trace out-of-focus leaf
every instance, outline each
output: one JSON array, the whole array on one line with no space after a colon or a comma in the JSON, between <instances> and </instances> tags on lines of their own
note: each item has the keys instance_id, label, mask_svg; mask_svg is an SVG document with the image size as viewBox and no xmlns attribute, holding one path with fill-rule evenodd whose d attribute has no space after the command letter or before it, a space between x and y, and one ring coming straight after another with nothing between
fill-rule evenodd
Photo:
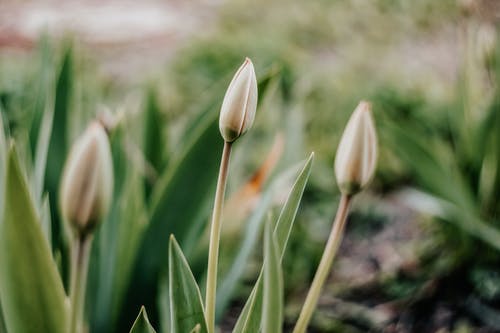
<instances>
[{"instance_id":1,"label":"out-of-focus leaf","mask_svg":"<svg viewBox=\"0 0 500 333\"><path fill-rule=\"evenodd\" d=\"M59 182L61 175L67 152L67 136L68 120L71 108L71 102L73 87L73 56L72 49L68 48L65 53L63 58L60 72L57 78L55 92L52 126L55 130L51 131L45 174L45 185L50 197L52 218L53 248L63 248L64 238L65 237L62 225L56 213L57 211Z\"/></svg>"},{"instance_id":2,"label":"out-of-focus leaf","mask_svg":"<svg viewBox=\"0 0 500 333\"><path fill-rule=\"evenodd\" d=\"M53 55L49 40L49 36L44 33L38 44L38 57L40 62L38 67L38 71L36 75L34 91L34 101L32 109L32 114L33 118L31 124L29 136L30 140L30 145L33 152L37 153L37 147L40 136L39 132L42 126L43 120L42 120L46 115L46 107L48 103L49 96L52 96L53 92L51 85L52 85L52 75L53 67L52 63Z\"/></svg>"},{"instance_id":3,"label":"out-of-focus leaf","mask_svg":"<svg viewBox=\"0 0 500 333\"><path fill-rule=\"evenodd\" d=\"M390 140L385 140L392 148L411 168L424 188L447 200L455 203L468 209L473 209L474 205L470 189L468 188L453 164L453 162L447 161L442 157L443 152L433 146L434 143L430 138L400 127L394 123L387 122L385 128L385 133Z\"/></svg>"},{"instance_id":4,"label":"out-of-focus leaf","mask_svg":"<svg viewBox=\"0 0 500 333\"><path fill-rule=\"evenodd\" d=\"M41 216L40 216L42 228L44 234L50 245L52 241L52 230L50 206L50 203L48 195L45 195L42 200L42 205L40 211Z\"/></svg>"},{"instance_id":5,"label":"out-of-focus leaf","mask_svg":"<svg viewBox=\"0 0 500 333\"><path fill-rule=\"evenodd\" d=\"M489 223L481 219L470 213L470 211L451 202L427 193L414 190L415 191L407 191L401 197L408 205L414 209L423 213L431 215L452 223L459 227L470 235L476 237L486 243L500 251L500 232L497 228L493 227L493 223Z\"/></svg>"},{"instance_id":6,"label":"out-of-focus leaf","mask_svg":"<svg viewBox=\"0 0 500 333\"><path fill-rule=\"evenodd\" d=\"M36 200L41 200L43 193L43 187L45 176L50 139L52 132L53 113L53 109L47 108L43 114L40 126L38 133L38 137L35 154L34 169L34 185L35 189Z\"/></svg>"},{"instance_id":7,"label":"out-of-focus leaf","mask_svg":"<svg viewBox=\"0 0 500 333\"><path fill-rule=\"evenodd\" d=\"M264 75L260 76L258 83L258 92L259 96L258 105L259 105L265 100L266 94L271 83L279 78L282 70L282 67L276 64L275 63Z\"/></svg>"},{"instance_id":8,"label":"out-of-focus leaf","mask_svg":"<svg viewBox=\"0 0 500 333\"><path fill-rule=\"evenodd\" d=\"M7 333L6 327L5 325L5 321L3 315L3 313L2 308L0 303L0 333Z\"/></svg>"},{"instance_id":9,"label":"out-of-focus leaf","mask_svg":"<svg viewBox=\"0 0 500 333\"><path fill-rule=\"evenodd\" d=\"M488 222L482 221L470 190L466 185L461 175L451 166L447 167L439 158L439 153L430 149L428 142L426 138L419 138L416 134L393 125L386 127L395 142L393 145L394 149L403 158L416 174L422 187L426 192L430 193L443 209L444 213L441 217L453 223L461 229L494 247L500 250L500 231L492 226ZM418 161L414 158L418 155Z\"/></svg>"},{"instance_id":10,"label":"out-of-focus leaf","mask_svg":"<svg viewBox=\"0 0 500 333\"><path fill-rule=\"evenodd\" d=\"M278 248L276 239L272 230L272 226L271 221L267 221L264 239L264 258L263 289L262 324L263 329L262 330L263 333L278 333L282 332L283 318L283 280L281 264L281 255Z\"/></svg>"},{"instance_id":11,"label":"out-of-focus leaf","mask_svg":"<svg viewBox=\"0 0 500 333\"><path fill-rule=\"evenodd\" d=\"M0 295L7 328L9 332L66 332L67 310L64 289L47 241L43 234L27 185L19 164L15 149L12 147L9 152L7 170L4 220L0 227Z\"/></svg>"},{"instance_id":12,"label":"out-of-focus leaf","mask_svg":"<svg viewBox=\"0 0 500 333\"><path fill-rule=\"evenodd\" d=\"M3 121L3 113L0 107L0 184L4 184L5 172L6 167L7 147L6 138ZM3 209L4 197L5 193L4 192L4 188L0 188L0 216L3 216ZM2 223L3 219L0 219L0 224Z\"/></svg>"},{"instance_id":13,"label":"out-of-focus leaf","mask_svg":"<svg viewBox=\"0 0 500 333\"><path fill-rule=\"evenodd\" d=\"M92 255L90 263L92 268L89 272L89 279L87 291L87 308L90 319L90 332L109 332L113 330L128 285L134 258L142 234L146 225L146 210L143 197L143 180L139 172L129 160L125 150L126 134L130 132L127 122L123 122L110 133L110 141L113 157L113 163L115 179L114 198L111 209L107 219L99 229L96 235L92 251Z\"/></svg>"},{"instance_id":14,"label":"out-of-focus leaf","mask_svg":"<svg viewBox=\"0 0 500 333\"><path fill-rule=\"evenodd\" d=\"M46 181L48 186L52 193L55 193L58 187L59 180L66 156L67 148L67 139L68 117L71 105L73 77L73 57L71 48L68 48L63 58L61 69L57 79L56 86L52 127L58 130L51 131L48 155L46 175Z\"/></svg>"},{"instance_id":15,"label":"out-of-focus leaf","mask_svg":"<svg viewBox=\"0 0 500 333\"><path fill-rule=\"evenodd\" d=\"M125 318L129 317L132 310L143 304L149 309L156 309L156 297L158 288L160 273L166 271L168 259L168 244L165 240L165 235L174 234L181 243L196 226L208 212L214 190L222 147L222 140L214 114L209 114L196 130L193 140L187 144L180 159L171 163L159 181L152 195L151 218L143 237L139 251L135 259L135 266L130 285L128 289L126 310L121 311L121 315ZM157 323L158 314L150 310L149 315L152 322Z\"/></svg>"},{"instance_id":16,"label":"out-of-focus leaf","mask_svg":"<svg viewBox=\"0 0 500 333\"><path fill-rule=\"evenodd\" d=\"M171 323L170 312L171 314L170 305L169 285L168 278L168 273L160 282L160 288L158 298L158 304L160 316L159 321L159 325L162 333L166 333L170 331Z\"/></svg>"},{"instance_id":17,"label":"out-of-focus leaf","mask_svg":"<svg viewBox=\"0 0 500 333\"><path fill-rule=\"evenodd\" d=\"M156 333L156 332L150 323L145 309L146 308L142 307L141 308L140 312L135 321L130 331L130 333Z\"/></svg>"},{"instance_id":18,"label":"out-of-focus leaf","mask_svg":"<svg viewBox=\"0 0 500 333\"><path fill-rule=\"evenodd\" d=\"M171 321L171 333L179 333L190 332L196 325L200 324L200 332L207 332L207 329L201 296L197 283L192 274L187 261L175 239L172 234L170 238L169 249L169 283L170 299Z\"/></svg>"},{"instance_id":19,"label":"out-of-focus leaf","mask_svg":"<svg viewBox=\"0 0 500 333\"><path fill-rule=\"evenodd\" d=\"M280 264L284 255L286 247L291 230L310 172L314 155L315 154L311 154L296 180L278 219L274 232L280 258ZM240 315L232 333L247 333L258 332L261 326L262 314L262 301L263 287L262 270L254 287Z\"/></svg>"},{"instance_id":20,"label":"out-of-focus leaf","mask_svg":"<svg viewBox=\"0 0 500 333\"><path fill-rule=\"evenodd\" d=\"M163 171L166 164L166 150L167 144L165 135L163 135L163 129L167 127L161 113L158 103L158 98L154 89L155 88L150 87L147 92L147 97L145 113L144 145L144 156L146 160L153 169L155 177ZM146 189L148 195L150 192L154 181L153 179L146 179Z\"/></svg>"}]
</instances>

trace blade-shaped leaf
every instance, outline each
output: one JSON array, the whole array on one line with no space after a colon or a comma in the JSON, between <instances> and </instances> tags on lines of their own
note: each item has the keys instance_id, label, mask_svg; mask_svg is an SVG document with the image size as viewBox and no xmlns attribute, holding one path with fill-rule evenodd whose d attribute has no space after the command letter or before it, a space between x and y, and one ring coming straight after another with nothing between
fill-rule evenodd
<instances>
[{"instance_id":1,"label":"blade-shaped leaf","mask_svg":"<svg viewBox=\"0 0 500 333\"><path fill-rule=\"evenodd\" d=\"M2 308L0 303L0 333L7 333L7 331L5 325L5 321L3 317L3 313Z\"/></svg>"},{"instance_id":2,"label":"blade-shaped leaf","mask_svg":"<svg viewBox=\"0 0 500 333\"><path fill-rule=\"evenodd\" d=\"M310 172L314 155L313 152L306 162L295 183L279 216L274 232L280 257L280 262L283 257L291 230ZM258 332L260 328L262 312L261 313L262 305L263 287L262 270L254 287L234 328L233 333L249 333Z\"/></svg>"},{"instance_id":3,"label":"blade-shaped leaf","mask_svg":"<svg viewBox=\"0 0 500 333\"><path fill-rule=\"evenodd\" d=\"M165 140L166 136L163 134L163 130L166 126L165 122L161 114L160 108L158 104L158 99L154 88L150 87L147 92L147 99L145 111L144 145L144 156L154 170L156 174L161 174L166 164L166 154L165 154L167 143ZM147 187L148 195L151 188L152 181L151 178Z\"/></svg>"},{"instance_id":4,"label":"blade-shaped leaf","mask_svg":"<svg viewBox=\"0 0 500 333\"><path fill-rule=\"evenodd\" d=\"M67 310L63 286L55 264L52 258L48 242L44 236L23 174L20 167L14 147L9 150L7 170L4 220L0 227L0 295L7 328L9 332L49 332L62 333L66 331Z\"/></svg>"},{"instance_id":5,"label":"blade-shaped leaf","mask_svg":"<svg viewBox=\"0 0 500 333\"><path fill-rule=\"evenodd\" d=\"M201 296L198 286L195 279L183 254L173 235L171 235L169 245L169 284L170 298L171 320L171 333L179 333L190 332L199 323L201 327L200 332L207 332L207 329Z\"/></svg>"},{"instance_id":6,"label":"blade-shaped leaf","mask_svg":"<svg viewBox=\"0 0 500 333\"><path fill-rule=\"evenodd\" d=\"M68 119L71 112L71 107L73 95L73 83L74 79L73 62L73 53L71 47L68 47L64 54L60 71L56 81L54 101L52 102L54 106L52 124L50 134L45 171L45 177L44 181L46 189L49 193L50 198L52 219L52 244L54 249L65 249L65 233L63 224L59 219L57 212L59 182L61 175L67 152L67 147ZM66 252L62 256L64 262Z\"/></svg>"},{"instance_id":7,"label":"blade-shaped leaf","mask_svg":"<svg viewBox=\"0 0 500 333\"><path fill-rule=\"evenodd\" d=\"M219 316L223 314L223 311L229 303L240 278L244 273L248 260L254 249L258 240L262 224L265 219L265 215L271 205L272 194L271 190L267 190L260 200L255 212L253 212L247 224L247 227L244 232L244 238L240 249L232 262L230 270L227 273L223 278L218 289L217 294L216 314Z\"/></svg>"},{"instance_id":8,"label":"blade-shaped leaf","mask_svg":"<svg viewBox=\"0 0 500 333\"><path fill-rule=\"evenodd\" d=\"M282 332L283 318L283 279L281 265L281 255L279 251L276 239L272 230L271 220L266 223L266 229L264 237L264 265L263 282L263 302L262 311L263 333L278 333Z\"/></svg>"},{"instance_id":9,"label":"blade-shaped leaf","mask_svg":"<svg viewBox=\"0 0 500 333\"><path fill-rule=\"evenodd\" d=\"M156 333L156 332L150 323L145 309L146 308L142 307L141 308L140 312L135 321L130 331L130 333Z\"/></svg>"},{"instance_id":10,"label":"blade-shaped leaf","mask_svg":"<svg viewBox=\"0 0 500 333\"><path fill-rule=\"evenodd\" d=\"M282 210L281 211L274 231L280 253L281 258L283 258L288 240L292 229L302 196L309 177L313 159L315 153L311 153L292 188L292 189Z\"/></svg>"},{"instance_id":11,"label":"blade-shaped leaf","mask_svg":"<svg viewBox=\"0 0 500 333\"><path fill-rule=\"evenodd\" d=\"M41 200L43 192L43 187L45 176L46 169L47 159L49 148L50 139L52 132L53 113L53 109L47 108L43 114L38 134L38 138L36 147L34 169L35 194L37 200Z\"/></svg>"},{"instance_id":12,"label":"blade-shaped leaf","mask_svg":"<svg viewBox=\"0 0 500 333\"><path fill-rule=\"evenodd\" d=\"M38 60L36 77L33 83L33 101L30 107L33 118L31 123L29 135L31 148L34 153L36 153L36 148L40 135L39 131L41 126L42 120L46 113L46 107L49 96L52 96L53 92L52 82L53 62L54 55L50 43L50 38L47 33L42 35L37 46Z\"/></svg>"},{"instance_id":13,"label":"blade-shaped leaf","mask_svg":"<svg viewBox=\"0 0 500 333\"><path fill-rule=\"evenodd\" d=\"M49 196L45 195L42 200L42 205L40 211L41 217L40 215L42 229L45 235L50 245L52 241L52 227L51 218L50 205Z\"/></svg>"},{"instance_id":14,"label":"blade-shaped leaf","mask_svg":"<svg viewBox=\"0 0 500 333\"><path fill-rule=\"evenodd\" d=\"M93 269L89 271L89 279L87 291L87 307L91 332L110 332L117 326L116 321L129 283L130 273L133 267L134 256L139 245L140 238L146 226L146 211L143 198L143 179L134 164L130 163L125 151L126 147L125 134L130 132L129 122L124 121L110 133L110 142L112 150L115 180L114 199L107 219L97 232L93 246L90 264Z\"/></svg>"},{"instance_id":15,"label":"blade-shaped leaf","mask_svg":"<svg viewBox=\"0 0 500 333\"><path fill-rule=\"evenodd\" d=\"M128 290L126 307L121 311L122 318L127 318L134 309L143 304L149 309L149 315L152 322L156 323L159 315L150 309L155 309L161 272L166 272L166 264L168 260L168 243L164 241L165 235L174 234L180 241L184 241L193 228L198 227L195 223L204 221L203 217L208 213L217 177L217 173L222 145L222 141L214 113L210 115L200 125L195 134L192 141L183 150L183 156L175 162L170 163L165 173L159 181L152 194L151 218L142 238L139 250L136 256L131 280Z\"/></svg>"},{"instance_id":16,"label":"blade-shaped leaf","mask_svg":"<svg viewBox=\"0 0 500 333\"><path fill-rule=\"evenodd\" d=\"M46 182L51 192L55 193L58 188L59 180L66 155L67 149L67 138L68 116L70 109L72 93L73 73L73 57L71 47L66 52L63 59L61 69L57 79L53 115L52 127L58 130L51 131L48 154L46 174Z\"/></svg>"},{"instance_id":17,"label":"blade-shaped leaf","mask_svg":"<svg viewBox=\"0 0 500 333\"><path fill-rule=\"evenodd\" d=\"M7 149L6 138L3 121L3 114L0 106L0 184L4 184L5 171L6 167L6 158L7 154L6 153ZM3 216L3 209L4 197L5 193L3 188L0 188L0 216ZM0 219L0 224L1 224L3 219Z\"/></svg>"}]
</instances>

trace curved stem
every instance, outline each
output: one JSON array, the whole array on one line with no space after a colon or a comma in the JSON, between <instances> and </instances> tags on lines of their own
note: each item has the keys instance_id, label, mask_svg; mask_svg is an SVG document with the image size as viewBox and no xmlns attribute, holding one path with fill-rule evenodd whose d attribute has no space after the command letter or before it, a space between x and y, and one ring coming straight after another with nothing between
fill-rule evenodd
<instances>
[{"instance_id":1,"label":"curved stem","mask_svg":"<svg viewBox=\"0 0 500 333\"><path fill-rule=\"evenodd\" d=\"M347 214L351 200L350 196L342 194L337 212L330 235L328 240L319 265L307 296L298 320L292 333L302 333L306 332L307 327L317 304L322 288L328 276L335 256L341 242L346 221Z\"/></svg>"},{"instance_id":2,"label":"curved stem","mask_svg":"<svg viewBox=\"0 0 500 333\"><path fill-rule=\"evenodd\" d=\"M91 246L93 237L90 234L85 236L80 236L76 237L73 243L70 291L71 311L71 316L69 330L70 333L77 333L81 332L83 322L83 318L86 286Z\"/></svg>"},{"instance_id":3,"label":"curved stem","mask_svg":"<svg viewBox=\"0 0 500 333\"><path fill-rule=\"evenodd\" d=\"M213 333L215 329L215 314L216 294L217 274L218 258L221 224L222 210L227 179L231 147L232 143L225 141L222 155L214 203L211 225L208 264L206 292L205 305L206 317L208 329L208 333Z\"/></svg>"}]
</instances>

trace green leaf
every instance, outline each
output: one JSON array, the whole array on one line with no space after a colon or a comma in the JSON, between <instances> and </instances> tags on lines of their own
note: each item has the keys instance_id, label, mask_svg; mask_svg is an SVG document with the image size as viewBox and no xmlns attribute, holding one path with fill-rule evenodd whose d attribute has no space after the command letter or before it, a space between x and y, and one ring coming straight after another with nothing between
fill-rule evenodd
<instances>
[{"instance_id":1,"label":"green leaf","mask_svg":"<svg viewBox=\"0 0 500 333\"><path fill-rule=\"evenodd\" d=\"M281 255L279 251L276 239L272 230L272 224L270 220L267 223L264 238L264 256L263 291L263 302L262 311L263 333L278 333L282 332L283 318L283 279L281 265Z\"/></svg>"},{"instance_id":2,"label":"green leaf","mask_svg":"<svg viewBox=\"0 0 500 333\"><path fill-rule=\"evenodd\" d=\"M62 333L66 332L67 310L63 285L52 257L48 242L44 236L24 177L20 167L15 149L12 147L9 152L7 170L4 220L0 227L0 295L6 326L9 332L47 332Z\"/></svg>"},{"instance_id":3,"label":"green leaf","mask_svg":"<svg viewBox=\"0 0 500 333\"><path fill-rule=\"evenodd\" d=\"M151 217L143 236L138 253L135 258L134 268L127 296L127 303L121 313L122 318L129 317L134 309L143 304L149 309L154 309L157 304L158 289L161 273L166 271L166 265L168 261L168 242L164 241L165 235L174 234L179 241L187 248L187 244L183 243L194 228L200 229L200 222L204 222L210 208L212 196L215 190L215 185L223 143L218 127L215 114L208 114L193 135L192 141L187 144L182 156L175 162L170 163L165 173L159 181L152 194ZM150 311L150 317L154 323L157 319L157 314Z\"/></svg>"},{"instance_id":4,"label":"green leaf","mask_svg":"<svg viewBox=\"0 0 500 333\"><path fill-rule=\"evenodd\" d=\"M271 206L272 202L272 188L270 188L262 196L257 207L248 220L241 246L238 252L235 256L228 272L224 275L219 285L217 292L217 297L216 312L217 316L222 315L233 295L239 281L241 277L244 273L249 259L258 241L261 228L267 212Z\"/></svg>"},{"instance_id":5,"label":"green leaf","mask_svg":"<svg viewBox=\"0 0 500 333\"><path fill-rule=\"evenodd\" d=\"M286 246L305 187L311 170L314 153L312 153L306 162L303 168L297 178L295 183L279 216L274 232L275 237L281 262L285 252ZM259 331L261 323L262 309L263 285L262 270L252 291L234 328L233 333L251 333Z\"/></svg>"},{"instance_id":6,"label":"green leaf","mask_svg":"<svg viewBox=\"0 0 500 333\"><path fill-rule=\"evenodd\" d=\"M187 261L182 252L173 235L171 235L169 245L169 284L170 298L171 320L171 333L180 333L189 332L198 324L200 324L200 332L207 332L207 329L201 295L197 283L192 274Z\"/></svg>"},{"instance_id":7,"label":"green leaf","mask_svg":"<svg viewBox=\"0 0 500 333\"><path fill-rule=\"evenodd\" d=\"M309 177L313 159L315 153L311 153L295 182L282 210L280 214L274 231L280 253L281 259L283 258L287 244L293 225L307 181Z\"/></svg>"},{"instance_id":8,"label":"green leaf","mask_svg":"<svg viewBox=\"0 0 500 333\"><path fill-rule=\"evenodd\" d=\"M49 244L51 244L52 238L52 228L50 206L49 196L45 195L42 200L42 204L40 211L40 217L42 229L45 236L48 241Z\"/></svg>"},{"instance_id":9,"label":"green leaf","mask_svg":"<svg viewBox=\"0 0 500 333\"><path fill-rule=\"evenodd\" d=\"M46 174L46 181L50 190L52 195L57 192L59 180L66 157L67 147L67 139L68 117L70 110L72 93L73 73L73 58L71 48L68 48L64 55L60 72L57 79L53 115L52 128L58 129L51 132L48 154ZM52 197L52 201L56 198Z\"/></svg>"},{"instance_id":10,"label":"green leaf","mask_svg":"<svg viewBox=\"0 0 500 333\"><path fill-rule=\"evenodd\" d=\"M41 200L44 190L43 188L46 170L47 160L49 149L49 145L52 132L53 113L53 109L47 108L43 114L41 122L38 133L38 138L36 146L34 169L34 181L36 200Z\"/></svg>"},{"instance_id":11,"label":"green leaf","mask_svg":"<svg viewBox=\"0 0 500 333\"><path fill-rule=\"evenodd\" d=\"M62 258L64 262L67 257L64 250L66 246L64 226L57 215L59 199L58 197L59 183L68 149L67 145L69 118L71 111L74 75L73 68L73 53L70 46L65 51L62 62L61 68L56 80L55 93L53 104L54 107L51 128L56 129L50 131L50 138L46 157L45 176L44 182L50 198L52 219L52 244L53 248L62 250ZM37 159L42 156L43 144L40 143L40 151L37 150ZM39 135L44 135L47 133L42 133Z\"/></svg>"},{"instance_id":12,"label":"green leaf","mask_svg":"<svg viewBox=\"0 0 500 333\"><path fill-rule=\"evenodd\" d=\"M33 94L33 102L31 108L31 112L33 117L29 131L29 136L31 149L34 153L37 151L36 146L39 145L40 130L42 119L46 113L46 108L50 98L49 96L53 96L52 77L54 55L50 43L50 37L45 33L40 39L37 48L38 67L33 88L30 94Z\"/></svg>"},{"instance_id":13,"label":"green leaf","mask_svg":"<svg viewBox=\"0 0 500 333\"><path fill-rule=\"evenodd\" d=\"M152 169L154 178L163 171L166 164L166 149L167 143L163 134L163 128L167 127L161 113L157 98L156 92L153 87L149 87L147 94L147 100L145 112L144 144L144 156L149 165ZM156 179L146 179L146 190L148 196Z\"/></svg>"},{"instance_id":14,"label":"green leaf","mask_svg":"<svg viewBox=\"0 0 500 333\"><path fill-rule=\"evenodd\" d=\"M2 309L1 304L0 305L0 333L7 333L6 327L5 326L5 322Z\"/></svg>"},{"instance_id":15,"label":"green leaf","mask_svg":"<svg viewBox=\"0 0 500 333\"><path fill-rule=\"evenodd\" d=\"M216 320L220 318L224 313L224 311L234 295L234 292L246 270L249 259L256 247L260 234L261 228L266 218L266 214L273 205L275 196L283 191L283 184L290 184L295 178L302 165L295 164L276 176L273 181L262 194L258 204L246 223L246 227L242 234L242 240L236 242L240 242L239 251L235 254L224 254L231 259L230 268L225 272L218 272L221 276L221 280L217 291ZM222 256L219 260L223 259Z\"/></svg>"},{"instance_id":16,"label":"green leaf","mask_svg":"<svg viewBox=\"0 0 500 333\"><path fill-rule=\"evenodd\" d=\"M124 121L110 133L110 141L113 158L113 163L115 179L114 197L108 218L97 231L92 250L87 293L87 307L91 332L111 332L116 326L116 320L126 293L137 249L143 232L146 226L146 210L143 198L144 185L142 176L133 163L129 163L125 150L125 134L131 131L128 121ZM122 331L130 328L131 322L125 323L129 326L121 330ZM136 314L126 319L131 320Z\"/></svg>"},{"instance_id":17,"label":"green leaf","mask_svg":"<svg viewBox=\"0 0 500 333\"><path fill-rule=\"evenodd\" d=\"M0 184L4 184L5 173L6 165L6 148L7 150L6 138L3 121L3 114L0 106ZM4 197L5 193L3 188L0 188L0 216L3 216ZM0 218L0 224L3 222Z\"/></svg>"},{"instance_id":18,"label":"green leaf","mask_svg":"<svg viewBox=\"0 0 500 333\"><path fill-rule=\"evenodd\" d=\"M142 306L140 312L135 321L130 331L130 333L156 333L156 332L150 323L145 309L144 306Z\"/></svg>"}]
</instances>

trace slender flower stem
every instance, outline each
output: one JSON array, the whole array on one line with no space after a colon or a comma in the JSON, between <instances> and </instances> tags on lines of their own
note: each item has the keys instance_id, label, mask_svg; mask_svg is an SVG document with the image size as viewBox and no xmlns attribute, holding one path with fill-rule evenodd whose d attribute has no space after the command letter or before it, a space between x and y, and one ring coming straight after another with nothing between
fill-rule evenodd
<instances>
[{"instance_id":1,"label":"slender flower stem","mask_svg":"<svg viewBox=\"0 0 500 333\"><path fill-rule=\"evenodd\" d=\"M307 327L317 304L322 288L328 276L335 256L341 242L346 221L347 214L351 200L351 196L343 194L342 195L332 229L316 273L295 327L292 333L302 333L306 332Z\"/></svg>"},{"instance_id":2,"label":"slender flower stem","mask_svg":"<svg viewBox=\"0 0 500 333\"><path fill-rule=\"evenodd\" d=\"M83 322L83 318L86 286L91 247L93 236L91 235L86 235L82 236L77 236L73 242L70 292L71 310L71 318L68 332L73 333L77 333L81 332Z\"/></svg>"},{"instance_id":3,"label":"slender flower stem","mask_svg":"<svg viewBox=\"0 0 500 333\"><path fill-rule=\"evenodd\" d=\"M208 333L213 333L215 329L215 314L216 294L217 274L218 258L221 224L222 210L226 185L232 143L225 141L221 161L217 185L211 224L209 251L208 266L205 304L206 317L208 328Z\"/></svg>"}]
</instances>

